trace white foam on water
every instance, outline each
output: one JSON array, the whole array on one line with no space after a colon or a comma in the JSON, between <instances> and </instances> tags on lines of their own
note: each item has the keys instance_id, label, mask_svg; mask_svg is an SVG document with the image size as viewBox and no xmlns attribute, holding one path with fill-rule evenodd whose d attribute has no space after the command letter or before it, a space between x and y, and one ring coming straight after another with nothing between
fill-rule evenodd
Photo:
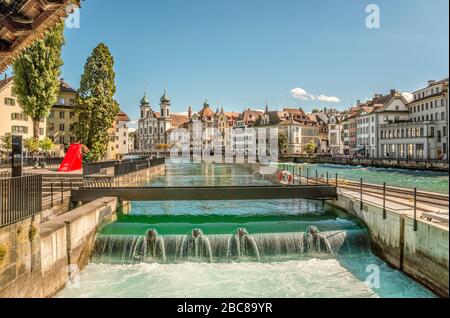
<instances>
[{"instance_id":1,"label":"white foam on water","mask_svg":"<svg viewBox=\"0 0 450 318\"><path fill-rule=\"evenodd\" d=\"M188 263L164 265L160 264L115 265L90 264L81 275L80 288L66 288L58 297L91 298L104 297L108 298L123 297L150 298L201 298L205 297L222 298L241 298L245 297L260 298L282 298L335 297L339 298L350 297L378 297L364 282L357 279L334 259L322 260L316 259L276 263L226 263L222 264Z\"/></svg>"}]
</instances>

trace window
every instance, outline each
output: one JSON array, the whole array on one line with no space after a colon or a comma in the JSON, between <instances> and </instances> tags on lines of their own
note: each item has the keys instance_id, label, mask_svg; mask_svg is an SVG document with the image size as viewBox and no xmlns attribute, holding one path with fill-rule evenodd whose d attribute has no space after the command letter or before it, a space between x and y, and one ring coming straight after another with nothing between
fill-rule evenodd
<instances>
[{"instance_id":1,"label":"window","mask_svg":"<svg viewBox=\"0 0 450 318\"><path fill-rule=\"evenodd\" d=\"M65 131L65 124L60 124L60 131Z\"/></svg>"},{"instance_id":2,"label":"window","mask_svg":"<svg viewBox=\"0 0 450 318\"><path fill-rule=\"evenodd\" d=\"M53 119L54 117L54 111L51 111L49 115L49 119Z\"/></svg>"},{"instance_id":3,"label":"window","mask_svg":"<svg viewBox=\"0 0 450 318\"><path fill-rule=\"evenodd\" d=\"M48 131L53 132L54 130L54 123L50 123L49 125L48 123Z\"/></svg>"},{"instance_id":4,"label":"window","mask_svg":"<svg viewBox=\"0 0 450 318\"><path fill-rule=\"evenodd\" d=\"M398 112L400 110L400 106L398 105L397 104L395 108Z\"/></svg>"},{"instance_id":5,"label":"window","mask_svg":"<svg viewBox=\"0 0 450 318\"><path fill-rule=\"evenodd\" d=\"M70 138L70 142L72 145L75 141L75 137L71 136Z\"/></svg>"},{"instance_id":6,"label":"window","mask_svg":"<svg viewBox=\"0 0 450 318\"><path fill-rule=\"evenodd\" d=\"M441 107L442 107L446 106L446 102L445 99L442 99L441 102Z\"/></svg>"},{"instance_id":7,"label":"window","mask_svg":"<svg viewBox=\"0 0 450 318\"><path fill-rule=\"evenodd\" d=\"M45 133L45 132L44 128L39 128L39 135L43 136Z\"/></svg>"},{"instance_id":8,"label":"window","mask_svg":"<svg viewBox=\"0 0 450 318\"><path fill-rule=\"evenodd\" d=\"M396 122L400 121L400 117L399 116L395 116L395 120Z\"/></svg>"},{"instance_id":9,"label":"window","mask_svg":"<svg viewBox=\"0 0 450 318\"><path fill-rule=\"evenodd\" d=\"M384 121L387 122L389 121L389 117L388 116L384 116Z\"/></svg>"},{"instance_id":10,"label":"window","mask_svg":"<svg viewBox=\"0 0 450 318\"><path fill-rule=\"evenodd\" d=\"M28 127L24 126L12 126L12 133L23 134L27 134L28 132Z\"/></svg>"},{"instance_id":11,"label":"window","mask_svg":"<svg viewBox=\"0 0 450 318\"><path fill-rule=\"evenodd\" d=\"M60 119L64 119L65 117L65 112L64 111L60 111L59 113L59 117Z\"/></svg>"},{"instance_id":12,"label":"window","mask_svg":"<svg viewBox=\"0 0 450 318\"><path fill-rule=\"evenodd\" d=\"M15 99L11 98L5 98L4 100L4 104L8 106L15 106Z\"/></svg>"},{"instance_id":13,"label":"window","mask_svg":"<svg viewBox=\"0 0 450 318\"><path fill-rule=\"evenodd\" d=\"M441 120L445 120L445 112L442 112L441 115Z\"/></svg>"},{"instance_id":14,"label":"window","mask_svg":"<svg viewBox=\"0 0 450 318\"><path fill-rule=\"evenodd\" d=\"M12 113L11 115L11 119L14 120L28 121L28 116L26 114L20 113Z\"/></svg>"},{"instance_id":15,"label":"window","mask_svg":"<svg viewBox=\"0 0 450 318\"><path fill-rule=\"evenodd\" d=\"M75 117L75 112L70 112L70 119L74 119Z\"/></svg>"},{"instance_id":16,"label":"window","mask_svg":"<svg viewBox=\"0 0 450 318\"><path fill-rule=\"evenodd\" d=\"M74 127L75 129L74 125L75 126L74 124L70 124L69 127L69 131L73 133L74 131Z\"/></svg>"},{"instance_id":17,"label":"window","mask_svg":"<svg viewBox=\"0 0 450 318\"><path fill-rule=\"evenodd\" d=\"M434 138L435 132L435 128L434 127L430 127L430 132L429 136L430 138Z\"/></svg>"},{"instance_id":18,"label":"window","mask_svg":"<svg viewBox=\"0 0 450 318\"><path fill-rule=\"evenodd\" d=\"M64 136L60 136L59 141L60 144L64 144L65 143L65 139Z\"/></svg>"},{"instance_id":19,"label":"window","mask_svg":"<svg viewBox=\"0 0 450 318\"><path fill-rule=\"evenodd\" d=\"M70 104L73 105L75 104L75 99L71 98L70 100Z\"/></svg>"},{"instance_id":20,"label":"window","mask_svg":"<svg viewBox=\"0 0 450 318\"><path fill-rule=\"evenodd\" d=\"M64 98L60 98L59 103L61 105L65 105L65 99Z\"/></svg>"}]
</instances>

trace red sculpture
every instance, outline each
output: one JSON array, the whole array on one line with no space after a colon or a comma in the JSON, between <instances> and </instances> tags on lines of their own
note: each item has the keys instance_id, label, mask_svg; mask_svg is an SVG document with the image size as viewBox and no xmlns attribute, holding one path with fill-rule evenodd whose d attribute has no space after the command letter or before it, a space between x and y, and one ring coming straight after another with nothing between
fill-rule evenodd
<instances>
[{"instance_id":1,"label":"red sculpture","mask_svg":"<svg viewBox=\"0 0 450 318\"><path fill-rule=\"evenodd\" d=\"M72 144L69 149L63 161L58 170L58 172L68 172L80 170L82 169L83 151L85 150L85 146L84 146L80 144Z\"/></svg>"}]
</instances>

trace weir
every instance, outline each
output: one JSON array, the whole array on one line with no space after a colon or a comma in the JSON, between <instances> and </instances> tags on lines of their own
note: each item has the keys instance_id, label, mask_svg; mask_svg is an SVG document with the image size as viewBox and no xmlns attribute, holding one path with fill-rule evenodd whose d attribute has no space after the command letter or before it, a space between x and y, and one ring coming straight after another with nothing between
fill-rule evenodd
<instances>
[{"instance_id":1,"label":"weir","mask_svg":"<svg viewBox=\"0 0 450 318\"><path fill-rule=\"evenodd\" d=\"M314 227L310 227L307 232L289 233L262 233L251 235L243 228L237 230L234 234L226 235L204 235L201 229L194 229L190 235L158 235L157 230L150 230L144 235L97 235L92 261L96 263L130 264L141 263L216 262L255 261L253 262L267 261L281 257L334 257L345 254L371 253L371 243L367 230L356 230L321 232Z\"/></svg>"}]
</instances>

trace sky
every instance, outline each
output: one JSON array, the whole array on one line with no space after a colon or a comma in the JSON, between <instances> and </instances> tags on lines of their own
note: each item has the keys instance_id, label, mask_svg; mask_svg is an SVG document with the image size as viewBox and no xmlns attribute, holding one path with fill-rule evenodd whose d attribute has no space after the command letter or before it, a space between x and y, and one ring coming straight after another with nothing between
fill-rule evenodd
<instances>
[{"instance_id":1,"label":"sky","mask_svg":"<svg viewBox=\"0 0 450 318\"><path fill-rule=\"evenodd\" d=\"M264 109L266 101L271 109L287 107L302 108L307 111L324 107L346 109L359 99L364 101L377 93L387 93L392 88L405 92L422 88L430 78L438 80L449 76L449 0L348 0L344 1L332 0L133 0L126 1L88 0L82 2L79 28L65 29L66 45L63 52L63 78L77 89L86 60L96 45L103 42L110 48L115 60L117 90L116 97L122 108L134 120L139 116L139 102L146 91L154 109L159 109L159 100L165 88L172 101L172 112L185 112L190 105L196 111L200 110L205 99L215 108L223 106L227 111L241 111L246 108ZM378 5L380 12L380 27L371 29L366 27L366 7L372 3Z\"/></svg>"}]
</instances>

